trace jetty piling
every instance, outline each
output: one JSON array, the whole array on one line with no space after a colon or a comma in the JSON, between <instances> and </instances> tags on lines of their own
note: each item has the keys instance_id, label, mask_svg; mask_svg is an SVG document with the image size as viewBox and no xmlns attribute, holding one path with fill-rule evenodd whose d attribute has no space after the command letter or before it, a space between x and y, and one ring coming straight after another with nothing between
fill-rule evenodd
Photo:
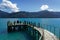
<instances>
[{"instance_id":1,"label":"jetty piling","mask_svg":"<svg viewBox=\"0 0 60 40\"><path fill-rule=\"evenodd\" d=\"M60 40L60 31L59 31L59 40ZM59 29L60 30L60 29Z\"/></svg>"},{"instance_id":2,"label":"jetty piling","mask_svg":"<svg viewBox=\"0 0 60 40\"><path fill-rule=\"evenodd\" d=\"M40 27L40 24L39 22L37 27L41 28Z\"/></svg>"}]
</instances>

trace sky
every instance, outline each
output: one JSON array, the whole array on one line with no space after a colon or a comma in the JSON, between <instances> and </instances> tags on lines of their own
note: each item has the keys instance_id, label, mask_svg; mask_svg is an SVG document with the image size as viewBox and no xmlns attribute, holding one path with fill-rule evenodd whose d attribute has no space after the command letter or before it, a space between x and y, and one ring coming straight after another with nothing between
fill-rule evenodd
<instances>
[{"instance_id":1,"label":"sky","mask_svg":"<svg viewBox=\"0 0 60 40\"><path fill-rule=\"evenodd\" d=\"M8 12L15 12L24 11L33 12L45 10L54 11L60 11L60 0L0 0L0 10L2 10Z\"/></svg>"}]
</instances>

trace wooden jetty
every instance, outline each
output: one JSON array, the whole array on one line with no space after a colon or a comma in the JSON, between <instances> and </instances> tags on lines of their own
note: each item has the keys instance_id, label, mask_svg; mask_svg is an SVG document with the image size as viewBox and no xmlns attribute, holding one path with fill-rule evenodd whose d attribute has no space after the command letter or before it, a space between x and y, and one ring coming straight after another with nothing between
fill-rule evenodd
<instances>
[{"instance_id":1,"label":"wooden jetty","mask_svg":"<svg viewBox=\"0 0 60 40\"><path fill-rule=\"evenodd\" d=\"M27 31L27 33L29 33L33 38L33 40L59 40L54 34L42 28L42 26L40 29L40 24L39 22L37 27L36 24L37 23L27 22L28 21L20 22L22 21L12 22L8 21L7 23L8 29L8 34L9 32L20 31Z\"/></svg>"}]
</instances>

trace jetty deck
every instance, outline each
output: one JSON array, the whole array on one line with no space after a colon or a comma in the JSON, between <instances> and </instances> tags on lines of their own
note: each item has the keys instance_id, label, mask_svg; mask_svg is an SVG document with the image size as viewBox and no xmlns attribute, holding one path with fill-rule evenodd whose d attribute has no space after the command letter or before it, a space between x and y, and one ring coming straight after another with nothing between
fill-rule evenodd
<instances>
[{"instance_id":1,"label":"jetty deck","mask_svg":"<svg viewBox=\"0 0 60 40\"><path fill-rule=\"evenodd\" d=\"M17 27L18 26L21 29L22 25L24 30L24 31L27 30L29 33L31 32L31 34L32 36L35 36L36 39L33 40L60 40L53 33L49 32L48 30L38 27L35 25L29 22L29 23L25 21L24 22L14 22L14 23L8 22L7 25L8 26L8 30L11 30L9 32L11 32L13 30L9 29L10 28L14 27L14 30L15 30L15 27ZM29 30L30 28L33 28L30 30L30 32L29 32ZM36 33L37 33L37 36L36 36ZM31 27L29 28L29 27ZM34 31L35 30L35 31ZM37 37L37 38L36 37Z\"/></svg>"}]
</instances>

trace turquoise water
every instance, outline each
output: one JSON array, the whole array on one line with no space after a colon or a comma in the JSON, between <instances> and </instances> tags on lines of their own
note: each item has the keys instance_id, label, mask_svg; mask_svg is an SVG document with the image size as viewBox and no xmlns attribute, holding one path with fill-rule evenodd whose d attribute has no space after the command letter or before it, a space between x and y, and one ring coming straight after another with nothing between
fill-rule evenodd
<instances>
[{"instance_id":1,"label":"turquoise water","mask_svg":"<svg viewBox=\"0 0 60 40\"><path fill-rule=\"evenodd\" d=\"M9 20L13 22L14 21L19 20L17 18L15 19L6 19L0 18L0 40L32 40L31 36L25 32L18 32L8 33L7 30L7 21L9 21Z\"/></svg>"},{"instance_id":2,"label":"turquoise water","mask_svg":"<svg viewBox=\"0 0 60 40\"><path fill-rule=\"evenodd\" d=\"M55 33L56 36L59 37L59 33L60 25L60 18L0 18L0 40L2 40L6 39L6 40L10 39L11 40L16 40L14 39L18 40L16 39L21 40L28 40L30 39L26 37L29 36L25 33L26 36L24 36L24 34L20 32L21 33L15 32L17 33L13 33L7 34L7 21L9 21L9 20L13 22L13 21L17 21L18 20L22 21L27 20L25 21L30 21L38 23L40 23L43 28L53 33ZM55 32L54 30L55 27ZM51 31L50 29L51 27ZM5 38L5 36L6 36L6 37ZM7 38L8 38L8 39L7 39Z\"/></svg>"},{"instance_id":3,"label":"turquoise water","mask_svg":"<svg viewBox=\"0 0 60 40\"><path fill-rule=\"evenodd\" d=\"M27 40L31 39L32 40L32 39L29 35L24 32L12 32L14 33L10 33L2 34L0 36L0 40Z\"/></svg>"}]
</instances>

